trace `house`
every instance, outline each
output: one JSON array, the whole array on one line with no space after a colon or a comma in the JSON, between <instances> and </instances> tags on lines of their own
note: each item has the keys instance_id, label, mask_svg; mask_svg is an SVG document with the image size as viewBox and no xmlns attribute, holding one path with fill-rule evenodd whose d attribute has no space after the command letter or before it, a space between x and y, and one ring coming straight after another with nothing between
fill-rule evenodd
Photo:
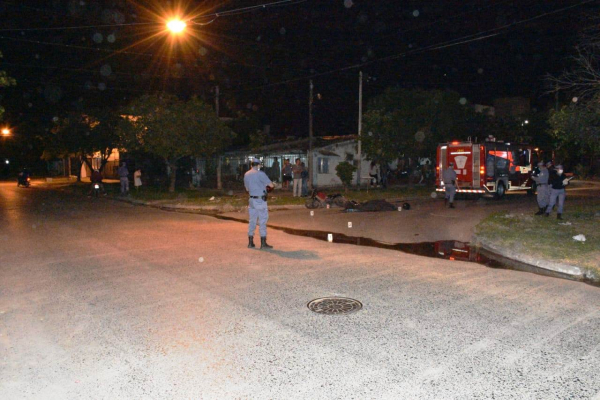
<instances>
[{"instance_id":1,"label":"house","mask_svg":"<svg viewBox=\"0 0 600 400\"><path fill-rule=\"evenodd\" d=\"M287 140L270 144L254 150L244 149L227 152L221 155L222 179L227 180L242 181L244 173L249 169L249 158L256 157L262 161L263 169L273 181L282 182L281 168L285 159L289 159L292 164L298 158L307 165L312 178L313 186L324 187L341 186L342 182L337 176L335 168L341 162L346 161L358 165L357 138L354 134L348 136L333 136L317 137L313 139L312 166L308 164L310 143L308 138ZM370 161L363 154L360 166L360 176L363 183L368 182ZM197 159L196 164L198 168L198 173L202 176L206 176L206 160ZM355 172L353 182L357 182L357 176Z\"/></svg>"}]
</instances>

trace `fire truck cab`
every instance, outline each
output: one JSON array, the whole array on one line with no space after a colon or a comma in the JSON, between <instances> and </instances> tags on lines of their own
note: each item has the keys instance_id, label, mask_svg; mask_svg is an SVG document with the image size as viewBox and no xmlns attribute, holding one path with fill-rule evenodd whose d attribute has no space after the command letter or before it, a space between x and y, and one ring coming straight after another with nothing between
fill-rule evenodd
<instances>
[{"instance_id":1,"label":"fire truck cab","mask_svg":"<svg viewBox=\"0 0 600 400\"><path fill-rule=\"evenodd\" d=\"M470 141L445 143L439 144L437 150L436 177L436 191L441 192L445 191L442 175L442 171L448 168L450 162L454 162L454 166L457 176L457 193L478 194L491 194L498 198L503 197L506 191L535 190L533 186L534 182L531 178L532 172L532 161L535 149L530 145L505 143L490 136L483 144Z\"/></svg>"}]
</instances>

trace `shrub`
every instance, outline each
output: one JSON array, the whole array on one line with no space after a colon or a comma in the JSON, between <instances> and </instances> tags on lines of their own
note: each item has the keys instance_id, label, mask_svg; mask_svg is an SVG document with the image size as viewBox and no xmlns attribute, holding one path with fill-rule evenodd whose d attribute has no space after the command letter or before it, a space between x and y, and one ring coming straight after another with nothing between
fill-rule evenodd
<instances>
[{"instance_id":1,"label":"shrub","mask_svg":"<svg viewBox=\"0 0 600 400\"><path fill-rule=\"evenodd\" d=\"M350 163L346 161L339 163L336 167L336 173L346 188L351 185L353 173L357 170L357 167Z\"/></svg>"}]
</instances>

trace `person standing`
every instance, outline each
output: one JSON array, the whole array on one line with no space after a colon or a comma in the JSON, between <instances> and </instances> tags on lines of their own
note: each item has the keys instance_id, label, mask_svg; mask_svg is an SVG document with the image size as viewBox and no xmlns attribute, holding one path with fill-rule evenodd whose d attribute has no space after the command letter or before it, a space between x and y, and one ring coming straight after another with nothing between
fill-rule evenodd
<instances>
[{"instance_id":1,"label":"person standing","mask_svg":"<svg viewBox=\"0 0 600 400\"><path fill-rule=\"evenodd\" d=\"M292 169L293 177L293 196L296 197L300 197L301 195L302 181L302 172L304 169L301 164L301 160L302 159L298 158L295 160L295 164Z\"/></svg>"},{"instance_id":2,"label":"person standing","mask_svg":"<svg viewBox=\"0 0 600 400\"><path fill-rule=\"evenodd\" d=\"M561 220L562 218L563 208L566 195L565 187L569 184L570 179L566 178L564 174L564 170L562 165L556 165L555 170L550 173L549 183L550 185L550 200L548 205L546 209L545 216L548 218L558 199L557 219Z\"/></svg>"},{"instance_id":3,"label":"person standing","mask_svg":"<svg viewBox=\"0 0 600 400\"><path fill-rule=\"evenodd\" d=\"M279 182L281 173L281 168L279 163L278 158L275 157L271 168L271 172L272 178L271 176L272 181L277 182Z\"/></svg>"},{"instance_id":4,"label":"person standing","mask_svg":"<svg viewBox=\"0 0 600 400\"><path fill-rule=\"evenodd\" d=\"M371 178L371 186L378 186L379 182L379 173L380 169L379 168L379 164L374 161L372 161L370 165L369 174Z\"/></svg>"},{"instance_id":5,"label":"person standing","mask_svg":"<svg viewBox=\"0 0 600 400\"><path fill-rule=\"evenodd\" d=\"M292 181L292 167L289 159L285 159L284 161L283 170L282 168L283 177L282 188L285 189L289 188L289 182Z\"/></svg>"},{"instance_id":6,"label":"person standing","mask_svg":"<svg viewBox=\"0 0 600 400\"><path fill-rule=\"evenodd\" d=\"M454 163L450 162L448 168L443 171L442 176L445 188L445 204L450 203L449 208L455 208L453 204L456 191L456 187L457 175L454 169Z\"/></svg>"},{"instance_id":7,"label":"person standing","mask_svg":"<svg viewBox=\"0 0 600 400\"><path fill-rule=\"evenodd\" d=\"M128 178L129 172L127 166L125 162L122 162L120 167L118 169L118 174L120 178L120 194L123 195L127 195L129 191L129 182Z\"/></svg>"},{"instance_id":8,"label":"person standing","mask_svg":"<svg viewBox=\"0 0 600 400\"><path fill-rule=\"evenodd\" d=\"M137 192L140 189L138 188L142 186L141 174L142 175L140 167L139 169L138 167L134 173L134 186Z\"/></svg>"},{"instance_id":9,"label":"person standing","mask_svg":"<svg viewBox=\"0 0 600 400\"><path fill-rule=\"evenodd\" d=\"M543 161L538 163L539 173L531 177L536 182L537 190L537 201L539 210L534 215L542 215L544 214L549 201L549 195L548 193L549 189L548 185L549 177L549 172L546 166Z\"/></svg>"},{"instance_id":10,"label":"person standing","mask_svg":"<svg viewBox=\"0 0 600 400\"><path fill-rule=\"evenodd\" d=\"M260 160L253 158L251 161L252 168L244 174L244 184L246 191L250 194L249 203L249 219L248 240L249 238L248 248L255 248L254 241L254 233L256 228L257 220L259 225L259 231L261 238L261 249L270 249L273 247L267 244L267 225L268 217L267 194L267 187L273 188L274 184L272 182L264 172L259 170Z\"/></svg>"},{"instance_id":11,"label":"person standing","mask_svg":"<svg viewBox=\"0 0 600 400\"><path fill-rule=\"evenodd\" d=\"M308 180L308 171L306 167L304 162L302 162L301 165L303 169L301 174L302 180L302 197L304 197L308 196L308 184L307 186Z\"/></svg>"}]
</instances>

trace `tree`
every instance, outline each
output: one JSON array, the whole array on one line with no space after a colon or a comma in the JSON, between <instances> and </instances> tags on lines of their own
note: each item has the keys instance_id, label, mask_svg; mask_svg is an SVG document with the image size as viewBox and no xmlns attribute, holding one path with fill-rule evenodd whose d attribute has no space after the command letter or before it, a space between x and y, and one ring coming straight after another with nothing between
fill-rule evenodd
<instances>
[{"instance_id":1,"label":"tree","mask_svg":"<svg viewBox=\"0 0 600 400\"><path fill-rule=\"evenodd\" d=\"M120 140L117 130L117 126L120 119L118 112L108 109L94 109L87 113L71 113L66 117L59 120L51 131L51 135L46 139L46 148L41 158L48 160L59 157L66 157L75 156L78 161L78 180L80 180L80 168L84 162L92 170L91 160L96 153L100 153L101 161L100 170L102 171L114 149L119 145Z\"/></svg>"},{"instance_id":2,"label":"tree","mask_svg":"<svg viewBox=\"0 0 600 400\"><path fill-rule=\"evenodd\" d=\"M162 159L171 171L170 178L169 191L173 192L175 188L177 165L178 161L184 157L192 155L197 156L210 157L221 151L233 139L234 134L216 115L212 108L194 96L189 101L183 101L172 95L164 94L143 95L135 100L126 108L127 118L122 119L119 125L119 131L124 141L124 146L131 150L139 150L153 154Z\"/></svg>"},{"instance_id":3,"label":"tree","mask_svg":"<svg viewBox=\"0 0 600 400\"><path fill-rule=\"evenodd\" d=\"M564 106L559 110L552 112L549 120L551 128L551 133L557 142L557 150L562 159L568 162L578 161L583 159L584 163L593 168L595 164L596 157L600 152L600 106L597 99L579 104L572 104L568 106Z\"/></svg>"},{"instance_id":4,"label":"tree","mask_svg":"<svg viewBox=\"0 0 600 400\"><path fill-rule=\"evenodd\" d=\"M0 69L0 88L12 86L16 85L16 79L12 78L7 75L6 71L1 71ZM1 105L0 108L0 120L2 120L5 110ZM0 53L0 59L3 57L1 51Z\"/></svg>"},{"instance_id":5,"label":"tree","mask_svg":"<svg viewBox=\"0 0 600 400\"><path fill-rule=\"evenodd\" d=\"M573 58L573 67L558 76L549 76L548 80L552 88L551 92L557 93L562 92L567 93L571 104L558 108L552 112L549 120L551 134L557 142L557 151L565 160L573 162L582 160L592 170L595 166L596 158L600 151L600 26L595 18L590 25L583 30L579 43L576 49L577 54Z\"/></svg>"},{"instance_id":6,"label":"tree","mask_svg":"<svg viewBox=\"0 0 600 400\"><path fill-rule=\"evenodd\" d=\"M346 161L339 163L336 167L336 173L342 182L347 191L347 187L351 185L353 173L357 170L356 166Z\"/></svg>"},{"instance_id":7,"label":"tree","mask_svg":"<svg viewBox=\"0 0 600 400\"><path fill-rule=\"evenodd\" d=\"M364 125L362 143L364 151L368 158L382 162L388 162L402 156L429 156L435 153L436 146L439 142L469 136L469 124L476 116L456 92L432 90L431 91L390 88L381 95L370 101L367 112L364 117Z\"/></svg>"}]
</instances>

